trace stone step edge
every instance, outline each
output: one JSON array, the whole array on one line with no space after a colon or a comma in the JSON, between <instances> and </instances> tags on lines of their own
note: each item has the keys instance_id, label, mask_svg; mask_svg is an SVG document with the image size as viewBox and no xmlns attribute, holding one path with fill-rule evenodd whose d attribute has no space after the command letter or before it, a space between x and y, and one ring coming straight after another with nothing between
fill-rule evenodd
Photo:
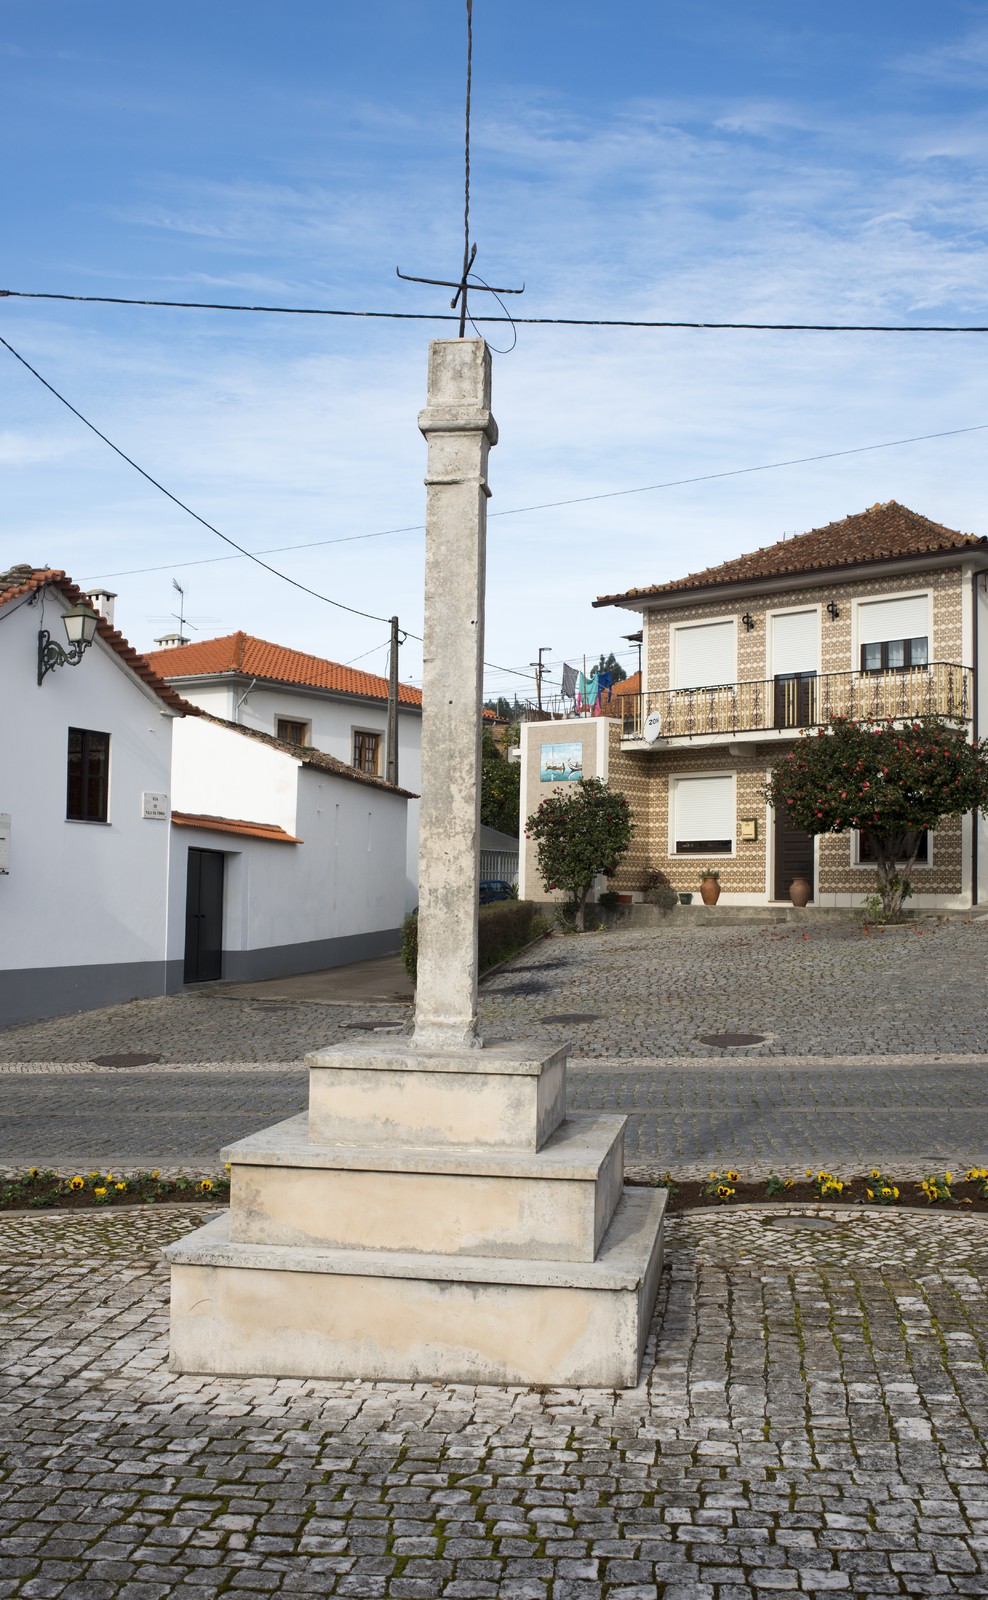
<instances>
[{"instance_id":1,"label":"stone step edge","mask_svg":"<svg viewBox=\"0 0 988 1600\"><path fill-rule=\"evenodd\" d=\"M431 1253L328 1249L316 1247L239 1244L229 1240L229 1214L220 1217L162 1250L163 1258L173 1267L190 1266L463 1283L620 1292L637 1291L645 1279L662 1235L666 1198L664 1190L625 1190L594 1263L494 1257L447 1256Z\"/></svg>"},{"instance_id":2,"label":"stone step edge","mask_svg":"<svg viewBox=\"0 0 988 1600\"><path fill-rule=\"evenodd\" d=\"M606 1164L616 1143L623 1138L628 1116L618 1113L570 1113L538 1151L489 1147L415 1147L329 1144L308 1139L308 1114L304 1112L234 1142L221 1151L221 1160L233 1166L260 1166L460 1176L585 1181L594 1181Z\"/></svg>"},{"instance_id":3,"label":"stone step edge","mask_svg":"<svg viewBox=\"0 0 988 1600\"><path fill-rule=\"evenodd\" d=\"M353 1040L304 1054L304 1063L312 1073L328 1070L346 1071L415 1072L438 1074L538 1077L553 1067L566 1064L569 1046L552 1040L492 1040L477 1048L445 1051L416 1050L407 1038L403 1045L384 1046L380 1041Z\"/></svg>"}]
</instances>

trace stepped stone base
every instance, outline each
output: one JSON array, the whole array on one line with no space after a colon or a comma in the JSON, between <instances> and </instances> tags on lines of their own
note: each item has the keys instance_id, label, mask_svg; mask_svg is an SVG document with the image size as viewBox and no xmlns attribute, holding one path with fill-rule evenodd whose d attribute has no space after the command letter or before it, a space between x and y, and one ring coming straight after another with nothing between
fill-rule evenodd
<instances>
[{"instance_id":1,"label":"stepped stone base","mask_svg":"<svg viewBox=\"0 0 988 1600\"><path fill-rule=\"evenodd\" d=\"M171 1369L199 1374L558 1385L624 1388L636 1384L661 1268L665 1190L625 1190L595 1262L567 1262L440 1255L412 1251L336 1250L230 1242L228 1217L218 1219L166 1250L172 1268Z\"/></svg>"},{"instance_id":2,"label":"stepped stone base","mask_svg":"<svg viewBox=\"0 0 988 1600\"><path fill-rule=\"evenodd\" d=\"M231 1169L231 1242L475 1255L593 1262L622 1194L624 1117L592 1114L569 1117L540 1150L473 1149L458 1151L387 1147L322 1146L310 1142L304 1113L237 1143L222 1152Z\"/></svg>"}]
</instances>

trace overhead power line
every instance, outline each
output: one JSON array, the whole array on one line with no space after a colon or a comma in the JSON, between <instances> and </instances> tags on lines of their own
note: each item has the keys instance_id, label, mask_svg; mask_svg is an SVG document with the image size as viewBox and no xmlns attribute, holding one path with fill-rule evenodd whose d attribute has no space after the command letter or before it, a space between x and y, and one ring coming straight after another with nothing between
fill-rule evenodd
<instances>
[{"instance_id":1,"label":"overhead power line","mask_svg":"<svg viewBox=\"0 0 988 1600\"><path fill-rule=\"evenodd\" d=\"M620 328L787 332L988 333L988 325L890 324L856 324L650 319L476 315L471 314L471 320L477 323ZM174 309L195 309L253 314L441 322L459 322L459 316L446 313L408 312L183 301L1 289L0 297Z\"/></svg>"},{"instance_id":2,"label":"overhead power line","mask_svg":"<svg viewBox=\"0 0 988 1600\"><path fill-rule=\"evenodd\" d=\"M663 490L670 488L812 463L902 446L909 444L988 430L987 423L866 445L736 469L730 469L647 485L615 490L488 512L488 518L511 516ZM366 533L264 548L252 555L294 552L424 530L424 524L414 524ZM236 560L243 557L235 555L204 558L140 568L98 572L93 578L116 578Z\"/></svg>"},{"instance_id":3,"label":"overhead power line","mask_svg":"<svg viewBox=\"0 0 988 1600\"><path fill-rule=\"evenodd\" d=\"M240 556L247 558L277 578L295 588L329 605L366 619L389 623L391 619L369 613L333 599L292 578L264 561L202 517L143 468L90 421L1 336L0 344L82 423L144 479L202 526L236 550ZM484 662L485 666L520 677L531 678L532 674L501 667L494 663ZM404 629L407 636L423 643L422 637Z\"/></svg>"}]
</instances>

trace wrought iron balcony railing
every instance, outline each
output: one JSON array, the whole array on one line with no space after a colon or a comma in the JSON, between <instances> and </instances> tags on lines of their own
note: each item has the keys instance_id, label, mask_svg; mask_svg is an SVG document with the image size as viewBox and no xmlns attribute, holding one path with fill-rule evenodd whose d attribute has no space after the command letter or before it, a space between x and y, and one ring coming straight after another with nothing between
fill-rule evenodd
<instances>
[{"instance_id":1,"label":"wrought iron balcony railing","mask_svg":"<svg viewBox=\"0 0 988 1600\"><path fill-rule=\"evenodd\" d=\"M660 714L662 738L703 736L822 727L837 715L865 720L906 719L935 713L967 722L972 717L972 670L956 664L938 662L894 671L803 674L683 690L663 689L644 695L622 697L624 739L642 738L645 719L654 713Z\"/></svg>"}]
</instances>

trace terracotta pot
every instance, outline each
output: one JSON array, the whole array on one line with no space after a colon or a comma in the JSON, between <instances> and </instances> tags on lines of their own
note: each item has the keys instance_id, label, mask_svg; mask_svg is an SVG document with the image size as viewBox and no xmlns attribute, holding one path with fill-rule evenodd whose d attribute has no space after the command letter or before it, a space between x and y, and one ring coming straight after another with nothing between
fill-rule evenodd
<instances>
[{"instance_id":1,"label":"terracotta pot","mask_svg":"<svg viewBox=\"0 0 988 1600\"><path fill-rule=\"evenodd\" d=\"M800 876L791 881L789 891L791 901L794 907L804 908L812 896L812 885L806 878Z\"/></svg>"},{"instance_id":2,"label":"terracotta pot","mask_svg":"<svg viewBox=\"0 0 988 1600\"><path fill-rule=\"evenodd\" d=\"M715 905L719 899L721 891L719 880L711 876L702 878L700 890L701 898L705 905Z\"/></svg>"}]
</instances>

